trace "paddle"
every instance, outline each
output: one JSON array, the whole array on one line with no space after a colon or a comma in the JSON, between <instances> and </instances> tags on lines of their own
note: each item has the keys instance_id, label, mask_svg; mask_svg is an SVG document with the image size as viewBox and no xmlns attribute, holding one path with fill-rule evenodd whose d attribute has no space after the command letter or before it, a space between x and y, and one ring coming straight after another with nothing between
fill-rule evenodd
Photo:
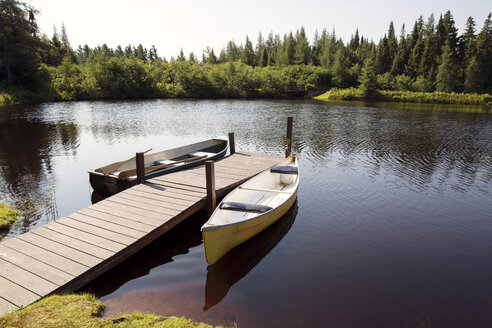
<instances>
[{"instance_id":1,"label":"paddle","mask_svg":"<svg viewBox=\"0 0 492 328\"><path fill-rule=\"evenodd\" d=\"M135 156L132 157L124 161L116 162L107 166L96 169L95 168L95 172L102 173L106 175L116 170L124 164L125 164L133 160L135 160ZM144 154L152 150L152 148L149 149L143 152Z\"/></svg>"},{"instance_id":2,"label":"paddle","mask_svg":"<svg viewBox=\"0 0 492 328\"><path fill-rule=\"evenodd\" d=\"M192 157L182 160L166 164L159 165L155 166L145 167L144 169L144 173L148 173L156 170L165 168L173 166L177 164L190 162L205 158L209 155L204 155L202 156L198 156ZM119 173L118 175L118 179L124 179L136 175L136 169L133 169L125 171Z\"/></svg>"}]
</instances>

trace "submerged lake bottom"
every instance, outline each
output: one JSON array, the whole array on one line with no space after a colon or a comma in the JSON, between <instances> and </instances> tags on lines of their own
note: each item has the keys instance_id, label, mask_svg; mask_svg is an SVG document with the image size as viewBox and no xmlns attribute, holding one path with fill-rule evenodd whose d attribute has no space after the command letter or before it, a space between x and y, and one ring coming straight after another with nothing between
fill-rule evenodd
<instances>
[{"instance_id":1,"label":"submerged lake bottom","mask_svg":"<svg viewBox=\"0 0 492 328\"><path fill-rule=\"evenodd\" d=\"M130 157L151 147L156 151L235 132L236 149L280 155L284 153L286 116L294 116L293 152L299 156L301 178L297 202L286 215L260 234L232 251L213 266L206 265L200 228L207 219L205 213L199 212L124 262L82 289L97 294L106 306L108 315L124 311L142 311L165 315L183 315L197 321L240 327L490 327L492 323L492 145L492 114L479 108L468 107L383 104L336 103L315 101L277 100L154 100L127 102L77 102L6 107L0 112L0 187L2 198L25 205L26 218L8 234L7 239L90 205L92 196L86 170Z\"/></svg>"}]
</instances>

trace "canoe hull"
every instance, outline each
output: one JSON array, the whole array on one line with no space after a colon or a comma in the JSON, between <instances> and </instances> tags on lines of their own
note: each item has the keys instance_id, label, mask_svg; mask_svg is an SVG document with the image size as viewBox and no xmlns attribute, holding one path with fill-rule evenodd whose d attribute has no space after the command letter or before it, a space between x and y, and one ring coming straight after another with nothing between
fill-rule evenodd
<instances>
[{"instance_id":1,"label":"canoe hull","mask_svg":"<svg viewBox=\"0 0 492 328\"><path fill-rule=\"evenodd\" d=\"M253 237L268 227L284 215L292 206L295 202L297 197L297 188L294 193L282 204L272 211L259 216L253 220L249 220L237 223L238 224L224 226L217 229L206 230L202 230L202 234L204 245L205 256L208 263L213 264L219 260L224 255L237 246Z\"/></svg>"},{"instance_id":2,"label":"canoe hull","mask_svg":"<svg viewBox=\"0 0 492 328\"><path fill-rule=\"evenodd\" d=\"M96 191L106 195L110 195L115 194L136 185L136 177L132 177L123 179L119 179L113 175L109 175L98 172L95 170L88 171L90 184L94 191ZM150 172L145 174L145 179L149 179L170 173L183 170L201 165L207 160L216 160L225 156L228 146L228 142L224 140L223 144L219 144L202 149L196 149L193 151L209 151L216 148L217 152L213 155L202 159L190 162L183 165L176 166ZM179 156L179 148L176 149L172 150L173 156ZM148 157L156 155L146 155L145 161ZM190 146L184 146L183 149L184 149ZM223 139L215 139L219 141Z\"/></svg>"}]
</instances>

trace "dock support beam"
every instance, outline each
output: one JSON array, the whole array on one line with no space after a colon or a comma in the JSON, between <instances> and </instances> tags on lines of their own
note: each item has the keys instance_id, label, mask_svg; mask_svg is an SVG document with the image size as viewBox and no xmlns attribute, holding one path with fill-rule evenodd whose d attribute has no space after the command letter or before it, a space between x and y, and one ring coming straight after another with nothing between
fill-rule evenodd
<instances>
[{"instance_id":1,"label":"dock support beam","mask_svg":"<svg viewBox=\"0 0 492 328\"><path fill-rule=\"evenodd\" d=\"M234 154L235 152L235 148L234 133L232 132L230 133L229 134L229 143L230 155Z\"/></svg>"},{"instance_id":2,"label":"dock support beam","mask_svg":"<svg viewBox=\"0 0 492 328\"><path fill-rule=\"evenodd\" d=\"M285 156L286 158L290 156L291 154L292 137L293 125L293 117L289 116L287 120L287 126L286 145Z\"/></svg>"},{"instance_id":3,"label":"dock support beam","mask_svg":"<svg viewBox=\"0 0 492 328\"><path fill-rule=\"evenodd\" d=\"M206 180L207 202L207 217L210 218L216 207L216 197L215 180L215 176L214 161L210 160L205 162L206 176Z\"/></svg>"},{"instance_id":4,"label":"dock support beam","mask_svg":"<svg viewBox=\"0 0 492 328\"><path fill-rule=\"evenodd\" d=\"M145 170L144 160L144 156L145 152L137 152L136 155L136 166L137 180L137 184L141 184L141 183L145 182L145 175L144 168Z\"/></svg>"}]
</instances>

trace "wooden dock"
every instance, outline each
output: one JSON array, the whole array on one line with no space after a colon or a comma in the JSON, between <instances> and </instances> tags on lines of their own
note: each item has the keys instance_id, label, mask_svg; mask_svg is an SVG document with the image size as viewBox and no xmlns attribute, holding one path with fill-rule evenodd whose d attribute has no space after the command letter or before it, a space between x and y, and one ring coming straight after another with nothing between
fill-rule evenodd
<instances>
[{"instance_id":1,"label":"wooden dock","mask_svg":"<svg viewBox=\"0 0 492 328\"><path fill-rule=\"evenodd\" d=\"M123 261L199 210L206 208L206 182L205 167L201 166L151 179L90 206L44 226L0 243L0 315L30 304L47 295L55 293L67 293L75 291L106 271ZM215 188L217 197L221 197L244 181L281 161L283 157L245 152L237 152L215 163Z\"/></svg>"}]
</instances>

